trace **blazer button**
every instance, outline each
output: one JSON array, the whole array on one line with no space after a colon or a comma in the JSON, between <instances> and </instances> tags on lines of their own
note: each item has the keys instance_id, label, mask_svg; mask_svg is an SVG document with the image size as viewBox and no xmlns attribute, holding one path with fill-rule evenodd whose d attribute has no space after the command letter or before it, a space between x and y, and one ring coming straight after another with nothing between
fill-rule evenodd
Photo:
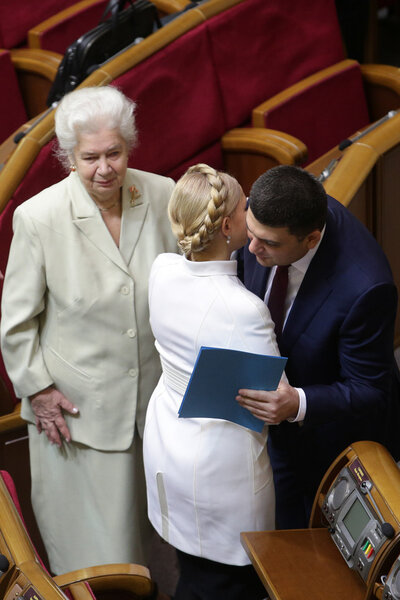
<instances>
[{"instance_id":1,"label":"blazer button","mask_svg":"<svg viewBox=\"0 0 400 600\"><path fill-rule=\"evenodd\" d=\"M129 293L129 287L127 286L122 286L120 292L121 290L121 294L126 295L130 294Z\"/></svg>"},{"instance_id":2,"label":"blazer button","mask_svg":"<svg viewBox=\"0 0 400 600\"><path fill-rule=\"evenodd\" d=\"M128 329L130 330L127 330L127 333L128 337L133 338L136 336L136 331L132 329Z\"/></svg>"},{"instance_id":3,"label":"blazer button","mask_svg":"<svg viewBox=\"0 0 400 600\"><path fill-rule=\"evenodd\" d=\"M137 377L137 369L133 368L131 369L129 369L129 375L134 378L135 377Z\"/></svg>"}]
</instances>

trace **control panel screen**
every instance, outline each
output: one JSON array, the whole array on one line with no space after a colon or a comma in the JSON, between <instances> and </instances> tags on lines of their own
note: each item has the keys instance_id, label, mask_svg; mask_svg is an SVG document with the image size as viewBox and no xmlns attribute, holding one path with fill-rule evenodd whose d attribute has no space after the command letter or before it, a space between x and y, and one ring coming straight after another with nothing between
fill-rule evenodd
<instances>
[{"instance_id":1,"label":"control panel screen","mask_svg":"<svg viewBox=\"0 0 400 600\"><path fill-rule=\"evenodd\" d=\"M354 541L358 540L363 530L370 520L370 516L369 515L358 498L356 499L350 508L347 513L343 518L343 523Z\"/></svg>"}]
</instances>

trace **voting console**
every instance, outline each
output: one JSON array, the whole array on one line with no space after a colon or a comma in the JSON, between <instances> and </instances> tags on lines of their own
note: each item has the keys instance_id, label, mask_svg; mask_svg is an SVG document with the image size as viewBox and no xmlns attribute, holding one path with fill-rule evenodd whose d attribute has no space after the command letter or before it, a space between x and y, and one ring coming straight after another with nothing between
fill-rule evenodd
<instances>
[{"instance_id":1,"label":"voting console","mask_svg":"<svg viewBox=\"0 0 400 600\"><path fill-rule=\"evenodd\" d=\"M271 598L275 600L302 600L337 599L366 600L371 597L380 600L400 600L400 470L388 451L382 446L374 442L356 442L346 449L334 462L323 478L316 495L312 512L309 529L248 533L242 533L242 541Z\"/></svg>"}]
</instances>

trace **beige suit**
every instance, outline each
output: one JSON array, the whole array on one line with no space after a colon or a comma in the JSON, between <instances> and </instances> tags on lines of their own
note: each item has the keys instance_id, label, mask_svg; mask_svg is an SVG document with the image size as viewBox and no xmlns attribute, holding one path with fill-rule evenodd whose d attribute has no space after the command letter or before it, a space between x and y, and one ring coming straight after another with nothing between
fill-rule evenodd
<instances>
[{"instance_id":1,"label":"beige suit","mask_svg":"<svg viewBox=\"0 0 400 600\"><path fill-rule=\"evenodd\" d=\"M4 284L1 331L3 357L17 395L23 399L22 417L34 424L34 416L26 397L53 384L79 408L79 416L65 416L75 448L60 451L48 444L44 436L31 435L31 453L35 453L40 443L40 472L32 457L32 475L41 481L33 483L33 496L40 526L47 529L51 510L64 515L63 526L69 528L68 517L59 511L63 498L48 500L55 490L51 490L43 460L56 461L50 470L61 471L62 493L77 500L85 503L85 489L76 499L76 490L67 494L75 485L73 471L68 473L68 481L63 480L63 465L74 468L79 464L78 478L96 477L101 468L101 482L91 486L108 486L101 457L98 470L91 457L87 473L75 456L77 448L85 448L85 453L100 451L113 452L113 456L132 453L135 423L141 437L148 400L160 375L159 361L149 323L147 295L149 270L154 259L161 252L176 250L176 242L172 235L167 216L167 204L174 185L173 180L129 168L123 187L123 209L119 250L115 244L98 210L75 173L24 203L15 211L13 240ZM49 541L56 536L58 557L51 564L55 571L85 566L80 560L88 563L129 561L135 557L120 550L121 540L91 543L91 532L85 532L85 554L80 558L80 550L74 546L72 563L68 547L62 557L60 531L43 534ZM112 512L120 511L121 530L129 528L132 521L132 502L121 496L122 509L113 495ZM120 490L123 495L129 494L134 482L121 473ZM71 513L78 522L78 533L80 504L76 502ZM107 545L106 561L97 547ZM97 488L95 505L104 492ZM108 506L102 506L98 513L103 518ZM114 530L105 534L113 539ZM118 547L118 554L113 554L112 547ZM35 500L35 489L41 498Z\"/></svg>"}]
</instances>

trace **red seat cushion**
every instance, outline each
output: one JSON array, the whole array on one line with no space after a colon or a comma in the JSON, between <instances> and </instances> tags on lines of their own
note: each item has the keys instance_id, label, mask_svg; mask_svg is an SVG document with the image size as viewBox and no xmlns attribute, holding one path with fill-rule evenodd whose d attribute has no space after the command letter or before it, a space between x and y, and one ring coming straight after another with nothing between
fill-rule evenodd
<instances>
[{"instance_id":1,"label":"red seat cushion","mask_svg":"<svg viewBox=\"0 0 400 600\"><path fill-rule=\"evenodd\" d=\"M369 117L360 68L358 64L353 64L311 85L264 113L264 125L268 128L280 130L290 134L300 139L308 146L308 162L311 162L349 136L369 123Z\"/></svg>"}]
</instances>

